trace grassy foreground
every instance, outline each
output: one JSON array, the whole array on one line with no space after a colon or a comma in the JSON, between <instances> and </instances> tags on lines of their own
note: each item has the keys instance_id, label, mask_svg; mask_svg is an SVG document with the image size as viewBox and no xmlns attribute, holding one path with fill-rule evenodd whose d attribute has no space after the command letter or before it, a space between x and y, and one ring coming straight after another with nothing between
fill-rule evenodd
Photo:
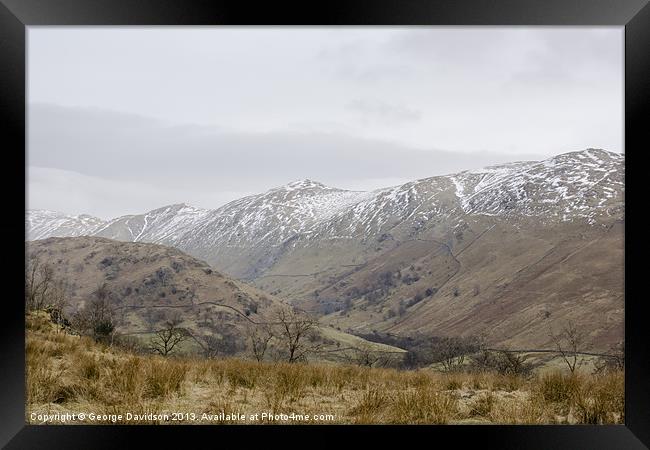
<instances>
[{"instance_id":1,"label":"grassy foreground","mask_svg":"<svg viewBox=\"0 0 650 450\"><path fill-rule=\"evenodd\" d=\"M84 337L72 336L53 328L47 317L31 314L27 316L26 366L27 374L26 419L28 423L64 423L61 414L84 414L83 418L66 418L65 423L179 424L263 423L284 424L307 423L394 424L497 423L501 424L624 423L624 379L622 371L596 375L555 372L527 378L486 373L441 373L426 369L407 371L340 365L271 363L236 359L198 360L131 354L121 349L104 346Z\"/></svg>"}]
</instances>

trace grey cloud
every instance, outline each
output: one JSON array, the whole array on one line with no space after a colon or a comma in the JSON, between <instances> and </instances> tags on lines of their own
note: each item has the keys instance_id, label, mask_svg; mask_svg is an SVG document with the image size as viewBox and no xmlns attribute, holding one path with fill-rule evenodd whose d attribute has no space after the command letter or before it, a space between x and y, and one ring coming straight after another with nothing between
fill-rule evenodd
<instances>
[{"instance_id":1,"label":"grey cloud","mask_svg":"<svg viewBox=\"0 0 650 450\"><path fill-rule=\"evenodd\" d=\"M601 30L595 29L588 33L577 33L573 31L560 29L553 33L538 33L534 35L537 45L524 52L524 65L518 70L514 71L512 75L511 84L527 87L536 87L540 89L559 89L563 91L578 89L595 85L606 89L612 86L621 84L623 57L622 47L623 43L622 39L612 39L612 30L605 29Z\"/></svg>"},{"instance_id":2,"label":"grey cloud","mask_svg":"<svg viewBox=\"0 0 650 450\"><path fill-rule=\"evenodd\" d=\"M171 123L185 123L209 126L208 133L216 126L246 134L297 130L305 133L344 133L425 150L431 147L468 152L478 149L549 154L568 148L599 147L622 151L622 37L620 30L583 28L458 28L454 27L284 28L65 28L29 27L28 101L65 105L97 107L167 120ZM388 105L398 105L422 113L419 120L404 121L404 115L393 115L393 122L367 110L365 116L347 107L357 99L376 99ZM204 132L196 128L190 137L203 136Z\"/></svg>"},{"instance_id":3,"label":"grey cloud","mask_svg":"<svg viewBox=\"0 0 650 450\"><path fill-rule=\"evenodd\" d=\"M172 125L161 121L110 111L37 104L29 106L29 139L28 158L30 166L45 169L58 170L59 177L68 172L97 180L93 185L110 187L120 184L149 186L137 191L142 195L156 198L161 205L177 201L213 208L219 204L206 205L205 201L224 202L219 194L223 192L257 192L301 178L312 178L333 186L345 188L363 186L369 189L383 187L378 181L390 179L409 180L454 172L459 170L512 160L512 155L487 152L461 153L432 149L423 151L393 142L356 137L349 134L287 131L283 132L249 133L205 127ZM126 203L130 201L124 190L120 188L112 194ZM538 159L542 155L518 155L528 159ZM185 198L168 194L173 191L182 192ZM63 185L74 191L75 181ZM83 184L78 186L79 190L86 190Z\"/></svg>"},{"instance_id":4,"label":"grey cloud","mask_svg":"<svg viewBox=\"0 0 650 450\"><path fill-rule=\"evenodd\" d=\"M106 219L128 214L137 214L170 204L187 203L196 206L210 208L256 192L242 191L187 189L173 188L162 183L139 180L127 181L81 174L73 171L29 166L28 173L27 207L31 209L45 209L72 214L89 214Z\"/></svg>"},{"instance_id":5,"label":"grey cloud","mask_svg":"<svg viewBox=\"0 0 650 450\"><path fill-rule=\"evenodd\" d=\"M298 178L307 177L332 179L402 176L414 177L429 176L459 169L472 160L476 164L513 158L506 154L486 153L484 157L437 150L424 151L388 141L362 138L340 133L308 132L244 132L193 126L172 126L161 121L140 119L137 126L129 113L123 116L118 112L58 107L47 105L30 105L29 110L29 163L35 166L72 170L84 174L123 179L157 178L172 186L190 179L226 180L230 183L248 185L253 179L266 183L282 183Z\"/></svg>"},{"instance_id":6,"label":"grey cloud","mask_svg":"<svg viewBox=\"0 0 650 450\"><path fill-rule=\"evenodd\" d=\"M346 105L347 109L352 111L361 115L364 120L377 121L384 124L390 124L416 121L421 119L422 115L421 111L403 106L399 105L391 104L375 99L355 99Z\"/></svg>"},{"instance_id":7,"label":"grey cloud","mask_svg":"<svg viewBox=\"0 0 650 450\"><path fill-rule=\"evenodd\" d=\"M411 63L386 58L387 54L383 54L383 40L376 40L377 30L368 29L372 35L357 32L351 37L333 39L315 52L315 60L319 66L334 78L355 83L375 83L399 81L411 79ZM383 31L389 36L395 34L394 30L388 29Z\"/></svg>"},{"instance_id":8,"label":"grey cloud","mask_svg":"<svg viewBox=\"0 0 650 450\"><path fill-rule=\"evenodd\" d=\"M361 55L366 53L369 49L368 44L361 39L357 38L355 39L351 39L322 47L315 52L315 56L319 59L321 59L327 62L337 62L341 60L351 61L357 59Z\"/></svg>"},{"instance_id":9,"label":"grey cloud","mask_svg":"<svg viewBox=\"0 0 650 450\"><path fill-rule=\"evenodd\" d=\"M411 72L407 64L389 64L365 63L362 61L343 61L334 66L329 69L330 73L335 77L340 79L357 83L374 83L398 81L399 82L406 81L411 78Z\"/></svg>"},{"instance_id":10,"label":"grey cloud","mask_svg":"<svg viewBox=\"0 0 650 450\"><path fill-rule=\"evenodd\" d=\"M438 66L448 64L453 64L470 62L474 64L485 62L490 60L494 53L503 51L504 46L508 46L514 37L512 29L502 28L495 28L491 29L470 27L466 28L440 28L432 27L412 30L406 30L396 33L388 40L384 44L385 49L393 54L401 57L414 55L419 58L427 58L429 62Z\"/></svg>"},{"instance_id":11,"label":"grey cloud","mask_svg":"<svg viewBox=\"0 0 650 450\"><path fill-rule=\"evenodd\" d=\"M388 40L376 42L375 54L382 54L405 71L430 73L431 70L461 72L464 78L477 73L485 77L505 77L503 82L534 83L549 88L573 88L575 84L583 81L590 76L609 82L612 74L616 75L622 73L622 43L620 28L618 38L613 38L617 32L615 28L517 27L464 27L445 28L427 27L410 30L398 30L390 34ZM357 46L359 54L356 61L363 60L363 55L369 55L370 50L363 51Z\"/></svg>"}]
</instances>

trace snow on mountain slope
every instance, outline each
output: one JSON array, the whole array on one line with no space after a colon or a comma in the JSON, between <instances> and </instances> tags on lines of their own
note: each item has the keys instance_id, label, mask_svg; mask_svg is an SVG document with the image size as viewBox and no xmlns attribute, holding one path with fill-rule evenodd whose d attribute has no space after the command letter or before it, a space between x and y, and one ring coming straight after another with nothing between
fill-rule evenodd
<instances>
[{"instance_id":1,"label":"snow on mountain slope","mask_svg":"<svg viewBox=\"0 0 650 450\"><path fill-rule=\"evenodd\" d=\"M105 223L95 234L97 236L124 241L159 243L173 246L178 239L189 230L200 224L209 212L208 210L193 207L183 204L176 204L150 211L144 214L123 216Z\"/></svg>"},{"instance_id":2,"label":"snow on mountain slope","mask_svg":"<svg viewBox=\"0 0 650 450\"><path fill-rule=\"evenodd\" d=\"M28 210L25 215L27 234L27 240L34 240L43 239L49 237L61 237L91 235L97 231L104 223L103 219L84 214L75 216L47 210Z\"/></svg>"},{"instance_id":3,"label":"snow on mountain slope","mask_svg":"<svg viewBox=\"0 0 650 450\"><path fill-rule=\"evenodd\" d=\"M46 211L30 211L27 220L29 239L40 239L51 236L76 236L82 234L92 234L117 240L151 242L177 247L212 262L222 257L235 258L237 249L253 249L256 258L263 254L272 258L264 249L279 248L290 242L346 238L359 239L390 232L395 228L414 234L422 227L440 224L444 228L453 228L469 216L492 216L510 220L533 217L541 223L583 220L586 224L595 224L599 217L623 217L624 156L602 150L590 149L564 154L542 161L518 162L418 180L401 185L369 192L358 192L332 188L311 180L296 181L260 194L239 199L213 210L200 209L181 204L168 206L139 215L124 216L107 222L88 216L72 216Z\"/></svg>"},{"instance_id":4,"label":"snow on mountain slope","mask_svg":"<svg viewBox=\"0 0 650 450\"><path fill-rule=\"evenodd\" d=\"M428 179L410 182L403 185L382 189L367 193L364 198L347 208L341 210L326 220L318 223L310 230L306 232L310 239L331 239L363 237L390 232L393 228L406 224L416 228L423 223L432 220L438 221L448 219L453 213L456 207L455 198L449 195L452 189L449 181L442 177L436 177Z\"/></svg>"},{"instance_id":5,"label":"snow on mountain slope","mask_svg":"<svg viewBox=\"0 0 650 450\"><path fill-rule=\"evenodd\" d=\"M540 162L522 162L490 167L480 170L466 171L449 177L454 184L463 211L467 214L479 214L497 216L537 216L546 220L556 219L566 221L578 218L586 218L589 223L594 223L596 215L614 213L605 208L623 200L623 171L624 157L618 154L595 149L589 149L584 151L567 153Z\"/></svg>"},{"instance_id":6,"label":"snow on mountain slope","mask_svg":"<svg viewBox=\"0 0 650 450\"><path fill-rule=\"evenodd\" d=\"M167 206L138 215L128 215L104 222L98 222L92 230L93 235L121 241L148 242L176 247L213 262L220 250L231 248L273 247L278 246L291 237L309 230L316 224L328 220L348 207L374 194L336 189L311 180L300 180L270 190L264 193L239 199L214 210L201 209L181 204ZM40 239L52 236L49 232L55 230L56 222L44 219L27 227L36 231L30 235L30 239ZM61 229L56 236L76 236L83 230L79 229ZM45 217L45 212L32 210L29 215Z\"/></svg>"},{"instance_id":7,"label":"snow on mountain slope","mask_svg":"<svg viewBox=\"0 0 650 450\"><path fill-rule=\"evenodd\" d=\"M599 215L614 216L622 212L624 184L623 179L624 159L622 155L601 150L590 149L583 151L564 154L542 161L518 162L418 180L403 185L375 191L354 205L336 214L329 220L319 223L309 232L312 238L341 238L386 233L403 226L416 231L426 223L445 223L449 228L458 225L466 216L498 216L503 218L536 217L543 223L583 220L592 225Z\"/></svg>"},{"instance_id":8,"label":"snow on mountain slope","mask_svg":"<svg viewBox=\"0 0 650 450\"><path fill-rule=\"evenodd\" d=\"M370 195L369 193L349 191L332 188L310 180L300 180L268 191L262 194L246 197L229 203L209 213L201 223L180 239L182 246L209 246L219 244L229 247L249 247L263 244L272 245L280 245L286 240L298 234L308 232L315 225L333 217Z\"/></svg>"}]
</instances>

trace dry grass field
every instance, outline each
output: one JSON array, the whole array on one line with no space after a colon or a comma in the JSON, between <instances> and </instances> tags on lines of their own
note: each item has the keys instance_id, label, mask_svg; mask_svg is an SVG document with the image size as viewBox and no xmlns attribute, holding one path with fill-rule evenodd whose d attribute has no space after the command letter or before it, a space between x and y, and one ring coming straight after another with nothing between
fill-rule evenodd
<instances>
[{"instance_id":1,"label":"dry grass field","mask_svg":"<svg viewBox=\"0 0 650 450\"><path fill-rule=\"evenodd\" d=\"M85 414L84 419L69 420L65 423L180 424L268 423L281 424L311 423L348 424L534 424L581 423L614 424L624 422L624 379L622 371L599 375L581 373L573 375L559 371L526 377L498 375L494 373L443 373L430 370L404 371L346 365L259 362L241 359L203 359L177 358L132 354L125 350L96 343L90 338L70 335L55 328L46 315L30 313L26 318L27 397L26 416L27 423L62 423L59 414Z\"/></svg>"}]
</instances>

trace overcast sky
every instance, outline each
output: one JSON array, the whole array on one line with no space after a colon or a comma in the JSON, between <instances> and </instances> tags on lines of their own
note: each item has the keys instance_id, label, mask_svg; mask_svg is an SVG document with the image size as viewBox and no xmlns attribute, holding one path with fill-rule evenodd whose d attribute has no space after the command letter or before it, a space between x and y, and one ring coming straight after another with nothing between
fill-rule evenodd
<instances>
[{"instance_id":1,"label":"overcast sky","mask_svg":"<svg viewBox=\"0 0 650 450\"><path fill-rule=\"evenodd\" d=\"M544 158L561 153L593 147L623 152L623 28L493 27L251 28L202 28L28 27L28 206L75 214L88 213L104 218L142 212L176 202L209 208L301 178L311 178L332 186L350 189L374 189L425 177L507 161Z\"/></svg>"}]
</instances>

